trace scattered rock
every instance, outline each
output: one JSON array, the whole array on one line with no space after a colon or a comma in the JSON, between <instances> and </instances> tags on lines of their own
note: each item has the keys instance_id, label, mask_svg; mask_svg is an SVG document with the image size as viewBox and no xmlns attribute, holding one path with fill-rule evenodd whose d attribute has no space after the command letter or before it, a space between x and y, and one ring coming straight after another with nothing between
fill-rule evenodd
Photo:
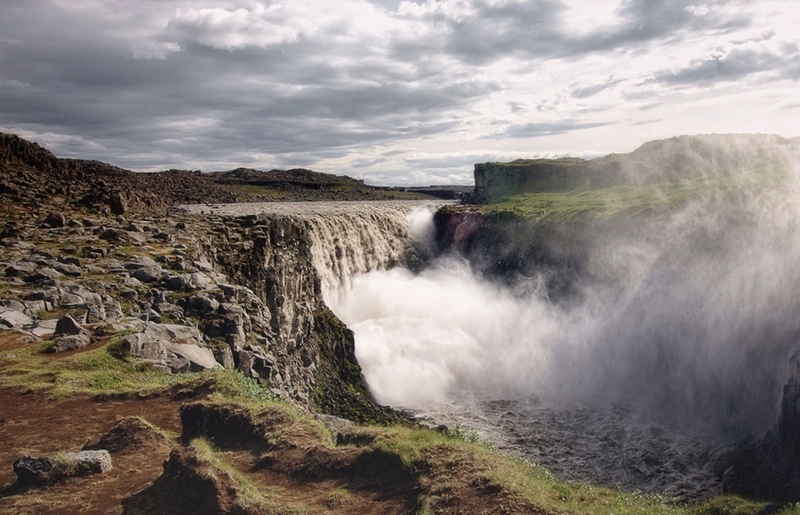
<instances>
[{"instance_id":1,"label":"scattered rock","mask_svg":"<svg viewBox=\"0 0 800 515\"><path fill-rule=\"evenodd\" d=\"M111 456L107 450L94 450L90 451L82 451L75 453L67 453L59 457L39 457L23 456L14 461L13 468L17 476L17 485L21 487L50 485L67 478L106 472L112 468Z\"/></svg>"},{"instance_id":2,"label":"scattered rock","mask_svg":"<svg viewBox=\"0 0 800 515\"><path fill-rule=\"evenodd\" d=\"M135 270L132 275L136 279L144 283L153 283L159 281L161 278L163 271L162 267L155 265L157 266L144 266Z\"/></svg>"},{"instance_id":3,"label":"scattered rock","mask_svg":"<svg viewBox=\"0 0 800 515\"><path fill-rule=\"evenodd\" d=\"M36 270L36 266L34 263L26 262L20 262L9 266L5 269L4 273L6 277L15 277L32 274Z\"/></svg>"},{"instance_id":4,"label":"scattered rock","mask_svg":"<svg viewBox=\"0 0 800 515\"><path fill-rule=\"evenodd\" d=\"M77 335L81 333L82 329L81 325L75 319L69 315L65 315L59 319L56 325L54 333L55 336L68 335Z\"/></svg>"},{"instance_id":5,"label":"scattered rock","mask_svg":"<svg viewBox=\"0 0 800 515\"><path fill-rule=\"evenodd\" d=\"M92 342L88 335L84 334L77 334L75 335L67 335L59 337L55 340L50 348L51 352L59 353L71 350L74 350L88 346Z\"/></svg>"},{"instance_id":6,"label":"scattered rock","mask_svg":"<svg viewBox=\"0 0 800 515\"><path fill-rule=\"evenodd\" d=\"M0 329L21 329L29 327L33 324L33 319L18 311L6 308L0 308Z\"/></svg>"},{"instance_id":7,"label":"scattered rock","mask_svg":"<svg viewBox=\"0 0 800 515\"><path fill-rule=\"evenodd\" d=\"M47 228L60 228L66 226L66 219L62 213L50 213L45 219L42 224L42 227Z\"/></svg>"},{"instance_id":8,"label":"scattered rock","mask_svg":"<svg viewBox=\"0 0 800 515\"><path fill-rule=\"evenodd\" d=\"M333 433L337 433L343 429L355 426L354 422L347 419L342 418L331 415L321 414L317 414L313 417L317 420L321 422Z\"/></svg>"},{"instance_id":9,"label":"scattered rock","mask_svg":"<svg viewBox=\"0 0 800 515\"><path fill-rule=\"evenodd\" d=\"M80 267L75 265L69 264L59 264L54 268L59 272L65 275L72 277L78 277L82 275L82 271Z\"/></svg>"},{"instance_id":10,"label":"scattered rock","mask_svg":"<svg viewBox=\"0 0 800 515\"><path fill-rule=\"evenodd\" d=\"M17 476L17 486L26 486L43 485L48 484L51 480L50 475L56 466L55 460L45 457L40 457L22 456L15 461L12 468Z\"/></svg>"}]
</instances>

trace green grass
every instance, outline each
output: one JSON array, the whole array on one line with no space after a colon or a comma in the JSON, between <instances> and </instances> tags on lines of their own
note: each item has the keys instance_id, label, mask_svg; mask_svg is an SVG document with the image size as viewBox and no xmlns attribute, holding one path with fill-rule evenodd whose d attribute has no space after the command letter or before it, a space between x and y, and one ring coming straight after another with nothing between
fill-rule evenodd
<instances>
[{"instance_id":1,"label":"green grass","mask_svg":"<svg viewBox=\"0 0 800 515\"><path fill-rule=\"evenodd\" d=\"M144 366L134 364L115 358L113 353L117 349L112 340L110 345L77 354L66 358L46 353L53 342L46 342L37 346L32 346L15 350L15 357L7 369L12 375L5 374L0 377L0 384L8 386L21 386L32 392L42 392L51 398L62 398L78 394L128 396L137 397L146 396L195 376L197 374L175 375L167 375Z\"/></svg>"},{"instance_id":2,"label":"green grass","mask_svg":"<svg viewBox=\"0 0 800 515\"><path fill-rule=\"evenodd\" d=\"M549 511L561 513L632 514L749 515L762 512L767 505L732 497L720 497L698 507L675 506L659 496L559 481L547 469L520 459L502 455L480 441L476 434L459 427L444 433L417 427L382 427L370 426L351 429L357 442L359 434L368 437L367 448L398 459L409 471L424 476L442 470L442 460L451 460L455 463L465 459L471 464L464 470L502 488L511 495ZM116 346L111 345L64 358L40 354L43 345L15 349L15 358L8 360L0 384L23 386L34 391L42 391L52 398L61 398L76 394L130 396L135 397L158 392L206 392L210 402L233 403L248 409L256 421L264 421L271 427L270 440L295 445L313 445L334 446L331 435L323 425L279 398L263 385L232 370L217 370L194 374L168 375L115 358ZM205 459L231 475L238 486L243 502L250 506L261 507L268 513L279 509L266 493L254 488L245 475L241 474L205 441L196 441L192 444ZM329 500L338 506L347 501L348 491L333 491ZM446 489L451 479L440 473L433 480L433 488ZM800 507L791 505L775 513L782 515L800 515Z\"/></svg>"},{"instance_id":3,"label":"green grass","mask_svg":"<svg viewBox=\"0 0 800 515\"><path fill-rule=\"evenodd\" d=\"M237 469L230 461L226 459L225 454L215 449L207 439L197 438L190 442L191 447L195 450L199 458L213 467L210 473L214 474L213 468L218 470L230 477L235 486L235 496L238 504L244 508L258 513L287 515L294 514L299 515L305 511L284 506L274 500L274 495L268 491L253 484L248 477Z\"/></svg>"},{"instance_id":4,"label":"green grass","mask_svg":"<svg viewBox=\"0 0 800 515\"><path fill-rule=\"evenodd\" d=\"M674 209L696 199L710 199L734 196L738 192L777 186L782 182L778 175L768 172L755 172L723 177L701 178L635 186L624 185L592 190L586 188L564 192L522 193L506 197L495 203L478 207L479 211L484 214L511 213L529 219L544 221L563 222L597 217L606 218L616 216L656 216Z\"/></svg>"}]
</instances>

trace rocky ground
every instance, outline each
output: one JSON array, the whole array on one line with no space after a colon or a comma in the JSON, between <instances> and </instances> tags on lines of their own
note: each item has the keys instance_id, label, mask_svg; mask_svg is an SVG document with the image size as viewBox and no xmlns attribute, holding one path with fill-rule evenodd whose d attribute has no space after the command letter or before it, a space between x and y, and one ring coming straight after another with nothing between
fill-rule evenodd
<instances>
[{"instance_id":1,"label":"rocky ground","mask_svg":"<svg viewBox=\"0 0 800 515\"><path fill-rule=\"evenodd\" d=\"M253 217L200 219L178 214L165 218L107 217L83 210L27 212L23 207L7 205L5 226L0 243L0 380L0 512L21 513L414 513L427 507L442 513L486 513L545 512L489 482L480 472L488 467L444 436L427 436L441 440L425 454L405 463L391 442L405 438L380 429L358 429L352 422L336 416L316 415L303 379L289 377L293 349L282 347L281 316L256 292L221 273L226 261L234 279L244 262L236 261L237 249L252 255L252 231L260 222ZM21 456L55 461L83 449L108 450L114 467L100 474L41 472L34 481L22 481L11 467ZM299 360L313 371L321 361L298 350ZM330 321L316 324L331 333ZM215 253L206 252L212 241Z\"/></svg>"},{"instance_id":2,"label":"rocky ground","mask_svg":"<svg viewBox=\"0 0 800 515\"><path fill-rule=\"evenodd\" d=\"M401 414L372 403L355 357L353 335L324 305L303 227L286 217L192 215L173 210L177 202L237 200L230 190L187 171L142 177L101 163L57 159L44 149L15 137L0 136L0 513L552 513L688 513L656 497L558 481L544 468L502 456L460 429L423 430ZM701 513L758 513L764 506L725 498Z\"/></svg>"}]
</instances>

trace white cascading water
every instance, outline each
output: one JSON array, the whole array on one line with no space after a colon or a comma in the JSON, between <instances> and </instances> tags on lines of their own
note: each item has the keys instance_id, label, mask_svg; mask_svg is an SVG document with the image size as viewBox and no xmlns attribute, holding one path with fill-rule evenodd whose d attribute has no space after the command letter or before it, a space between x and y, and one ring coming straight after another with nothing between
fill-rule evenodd
<instances>
[{"instance_id":1,"label":"white cascading water","mask_svg":"<svg viewBox=\"0 0 800 515\"><path fill-rule=\"evenodd\" d=\"M424 224L420 229L411 223L411 213L415 210L431 213L435 205L416 202L365 203L355 209L346 209L324 213L314 212L303 217L312 243L311 249L314 265L321 279L323 297L327 305L335 309L341 299L350 289L354 278L365 273L389 269L403 262L407 252L415 230L430 231L430 225Z\"/></svg>"}]
</instances>

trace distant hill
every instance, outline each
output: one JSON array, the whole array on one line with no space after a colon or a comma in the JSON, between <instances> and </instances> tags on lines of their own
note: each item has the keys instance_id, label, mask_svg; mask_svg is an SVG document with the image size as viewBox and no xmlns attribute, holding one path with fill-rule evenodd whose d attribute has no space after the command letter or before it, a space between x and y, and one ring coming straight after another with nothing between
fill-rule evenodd
<instances>
[{"instance_id":1,"label":"distant hill","mask_svg":"<svg viewBox=\"0 0 800 515\"><path fill-rule=\"evenodd\" d=\"M366 185L360 180L302 169L262 171L242 168L225 172L203 173L197 171L171 170L153 173L137 173L102 162L76 159L60 159L43 147L12 134L0 134L0 199L13 203L22 203L31 206L43 204L64 204L95 210L107 209L116 215L129 211L163 213L176 204L193 203L223 203L269 201L372 200L427 198L433 198L423 193L387 188L378 188Z\"/></svg>"},{"instance_id":2,"label":"distant hill","mask_svg":"<svg viewBox=\"0 0 800 515\"><path fill-rule=\"evenodd\" d=\"M507 163L483 163L475 165L475 190L474 201L478 203L491 203L500 201L511 195L526 193L550 193L580 190L596 190L618 186L641 186L685 180L709 180L768 170L778 173L790 173L794 163L800 162L800 138L788 139L775 135L749 134L706 135L684 136L648 142L629 154L613 154L593 160L574 158L518 160Z\"/></svg>"}]
</instances>

